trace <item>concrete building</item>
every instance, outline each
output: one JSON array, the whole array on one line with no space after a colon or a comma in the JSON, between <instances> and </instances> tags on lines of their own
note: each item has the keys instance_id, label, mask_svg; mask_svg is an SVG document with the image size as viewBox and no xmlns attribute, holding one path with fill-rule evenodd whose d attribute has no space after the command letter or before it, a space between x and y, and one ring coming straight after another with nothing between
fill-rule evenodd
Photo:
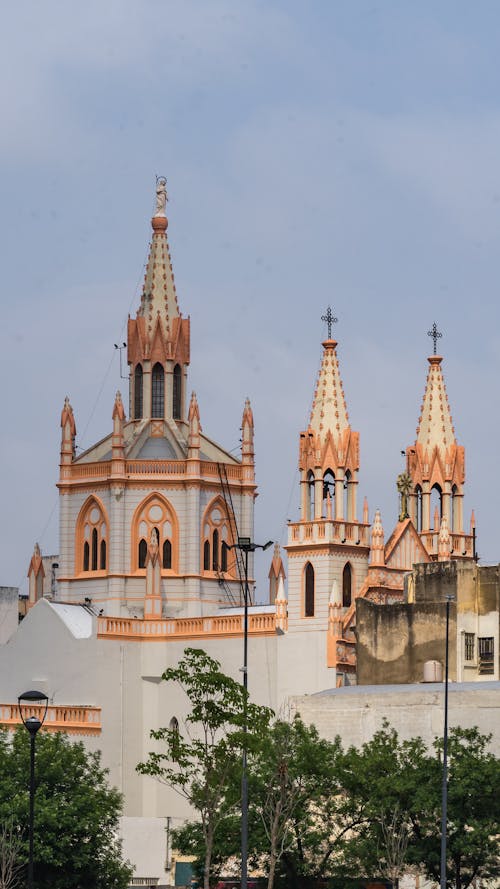
<instances>
[{"instance_id":1,"label":"concrete building","mask_svg":"<svg viewBox=\"0 0 500 889\"><path fill-rule=\"evenodd\" d=\"M135 865L135 882L167 884L165 824L177 825L189 814L177 795L134 770L150 749L149 731L186 718L186 701L180 690L160 681L164 670L178 661L186 647L203 647L233 677L241 677L243 626L241 553L234 546L239 536L252 538L254 501L256 494L252 410L248 400L243 407L239 458L203 435L196 394L189 394L190 328L179 307L167 238L165 182L159 179L151 245L140 306L128 325L129 419L120 392L112 405L110 430L96 445L76 456L76 422L69 398L62 407L59 487L60 554L44 556L36 544L29 568L29 612L14 633L17 605L13 595L1 599L9 630L0 640L0 723L18 725L17 695L26 688L39 688L50 696L47 730L62 730L83 738L90 749L100 748L112 782L125 794L123 834L126 853ZM370 525L367 500L358 516L359 435L350 425L332 326L330 310L308 428L300 434L301 516L289 523L286 566L276 545L270 568L269 605L251 605L249 617L249 690L254 701L278 709L285 700L299 696L299 710L322 730L321 711L339 700L349 709L361 689L341 688L358 682L419 681L425 661L442 659L442 585L445 580L458 592L458 618L453 617L453 667L458 678L484 679L485 652L479 639L494 638L492 680L498 678L498 586L474 561L474 532L463 529L464 452L455 439L439 356L431 355L416 443L407 449L407 471L400 476L401 515L387 543L379 512ZM388 699L368 691L372 711L383 712ZM406 720L408 730L420 731L419 717ZM322 698L316 693L339 687L339 695ZM474 658L470 658L472 633L475 638ZM351 732L353 744L365 739Z\"/></svg>"}]
</instances>

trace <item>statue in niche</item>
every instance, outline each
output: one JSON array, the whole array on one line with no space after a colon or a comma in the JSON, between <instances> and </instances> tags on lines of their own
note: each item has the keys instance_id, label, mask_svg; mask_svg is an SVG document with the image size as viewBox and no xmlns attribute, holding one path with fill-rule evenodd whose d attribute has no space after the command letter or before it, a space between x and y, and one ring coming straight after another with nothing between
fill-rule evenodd
<instances>
[{"instance_id":1,"label":"statue in niche","mask_svg":"<svg viewBox=\"0 0 500 889\"><path fill-rule=\"evenodd\" d=\"M412 481L410 475L406 472L398 474L396 485L397 483L397 488L400 495L400 510L399 521L403 521L408 518L409 518L408 505L409 496L412 488Z\"/></svg>"},{"instance_id":2,"label":"statue in niche","mask_svg":"<svg viewBox=\"0 0 500 889\"><path fill-rule=\"evenodd\" d=\"M166 203L168 199L166 187L166 177L161 176L156 179L156 203L155 216L166 216Z\"/></svg>"}]
</instances>

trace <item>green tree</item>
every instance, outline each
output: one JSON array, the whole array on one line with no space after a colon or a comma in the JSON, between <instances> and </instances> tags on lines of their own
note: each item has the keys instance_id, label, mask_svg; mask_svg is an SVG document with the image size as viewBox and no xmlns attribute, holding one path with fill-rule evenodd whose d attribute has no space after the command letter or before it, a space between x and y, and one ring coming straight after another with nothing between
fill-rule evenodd
<instances>
[{"instance_id":1,"label":"green tree","mask_svg":"<svg viewBox=\"0 0 500 889\"><path fill-rule=\"evenodd\" d=\"M222 672L219 663L201 650L188 648L177 667L167 669L162 677L165 681L178 683L189 699L191 710L185 721L185 733L169 727L151 731L151 738L160 743L160 749L150 752L146 761L138 764L137 769L140 773L152 776L174 789L186 799L199 816L204 846L204 888L209 889L212 859L217 829L225 818L233 814L239 802L242 751L244 744L250 752L271 717L271 710L248 703L248 697L242 685ZM244 732L245 714L248 731Z\"/></svg>"},{"instance_id":2,"label":"green tree","mask_svg":"<svg viewBox=\"0 0 500 889\"><path fill-rule=\"evenodd\" d=\"M47 889L126 889L132 869L122 861L120 843L117 837L118 820L121 813L122 798L118 791L108 786L107 771L101 767L100 752L88 753L81 742L73 743L63 734L41 732L36 739L36 784L34 854L37 887ZM0 823L12 819L22 838L21 859L26 863L28 855L29 793L29 735L21 726L12 736L0 730Z\"/></svg>"}]
</instances>

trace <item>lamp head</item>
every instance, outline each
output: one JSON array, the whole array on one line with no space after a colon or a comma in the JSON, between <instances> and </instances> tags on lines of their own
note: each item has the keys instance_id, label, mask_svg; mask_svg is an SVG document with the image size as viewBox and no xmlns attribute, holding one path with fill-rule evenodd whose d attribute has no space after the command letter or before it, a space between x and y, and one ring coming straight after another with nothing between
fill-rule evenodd
<instances>
[{"instance_id":1,"label":"lamp head","mask_svg":"<svg viewBox=\"0 0 500 889\"><path fill-rule=\"evenodd\" d=\"M43 692L36 690L32 690L23 693L18 698L18 703L20 715L23 723L33 738L44 723L47 714L48 704L48 696ZM36 707L36 713L32 712Z\"/></svg>"}]
</instances>

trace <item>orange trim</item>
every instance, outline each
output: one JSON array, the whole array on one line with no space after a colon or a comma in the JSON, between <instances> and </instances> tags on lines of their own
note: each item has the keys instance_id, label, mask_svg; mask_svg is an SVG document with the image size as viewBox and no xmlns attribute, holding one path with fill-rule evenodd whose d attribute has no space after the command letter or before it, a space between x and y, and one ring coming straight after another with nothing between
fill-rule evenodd
<instances>
[{"instance_id":1,"label":"orange trim","mask_svg":"<svg viewBox=\"0 0 500 889\"><path fill-rule=\"evenodd\" d=\"M133 641L174 641L201 638L239 637L243 636L243 614L214 617L183 618L177 619L171 618L148 620L130 618L108 617L98 618L97 638ZM276 635L276 614L267 612L250 614L248 618L248 634L254 636Z\"/></svg>"},{"instance_id":2,"label":"orange trim","mask_svg":"<svg viewBox=\"0 0 500 889\"><path fill-rule=\"evenodd\" d=\"M60 731L70 734L92 735L101 734L101 708L92 706L78 706L64 705L62 706L49 706L45 722L42 727L43 731L54 732ZM18 704L0 703L0 725L13 729L22 723ZM34 705L23 709L25 716L35 716L42 718L45 707Z\"/></svg>"}]
</instances>

